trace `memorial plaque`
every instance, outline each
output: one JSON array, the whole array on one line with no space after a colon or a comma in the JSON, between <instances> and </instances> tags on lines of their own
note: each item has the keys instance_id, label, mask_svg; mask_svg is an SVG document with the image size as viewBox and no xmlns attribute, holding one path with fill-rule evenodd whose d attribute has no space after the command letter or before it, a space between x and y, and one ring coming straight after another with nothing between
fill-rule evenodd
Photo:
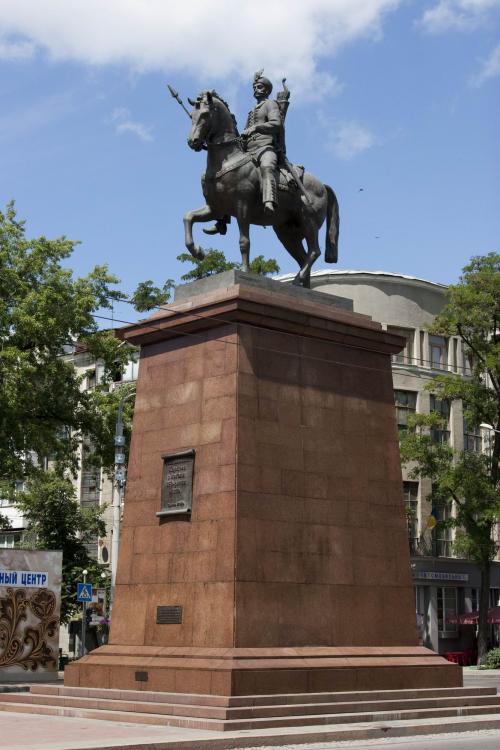
<instances>
[{"instance_id":1,"label":"memorial plaque","mask_svg":"<svg viewBox=\"0 0 500 750\"><path fill-rule=\"evenodd\" d=\"M178 605L170 605L168 606L161 606L157 607L157 617L156 624L182 624L182 606Z\"/></svg>"},{"instance_id":2,"label":"memorial plaque","mask_svg":"<svg viewBox=\"0 0 500 750\"><path fill-rule=\"evenodd\" d=\"M181 453L164 455L163 458L164 463L163 472L161 502L161 510L156 514L159 516L190 513L192 506L192 495L194 460L195 450L192 450Z\"/></svg>"}]
</instances>

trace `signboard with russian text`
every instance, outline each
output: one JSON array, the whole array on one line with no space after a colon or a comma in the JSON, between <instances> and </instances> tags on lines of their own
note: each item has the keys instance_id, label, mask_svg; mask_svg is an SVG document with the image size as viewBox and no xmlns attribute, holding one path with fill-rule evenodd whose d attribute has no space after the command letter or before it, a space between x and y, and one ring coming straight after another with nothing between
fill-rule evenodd
<instances>
[{"instance_id":1,"label":"signboard with russian text","mask_svg":"<svg viewBox=\"0 0 500 750\"><path fill-rule=\"evenodd\" d=\"M467 582L469 579L469 575L465 573L458 573L435 571L414 571L413 576L414 578L424 580L431 580L448 581Z\"/></svg>"},{"instance_id":2,"label":"signboard with russian text","mask_svg":"<svg viewBox=\"0 0 500 750\"><path fill-rule=\"evenodd\" d=\"M62 552L54 551L13 549L0 549L0 630L2 634L0 641L0 682L17 682L25 680L28 672L30 681L48 681L57 679L59 648L59 626L61 593Z\"/></svg>"}]
</instances>

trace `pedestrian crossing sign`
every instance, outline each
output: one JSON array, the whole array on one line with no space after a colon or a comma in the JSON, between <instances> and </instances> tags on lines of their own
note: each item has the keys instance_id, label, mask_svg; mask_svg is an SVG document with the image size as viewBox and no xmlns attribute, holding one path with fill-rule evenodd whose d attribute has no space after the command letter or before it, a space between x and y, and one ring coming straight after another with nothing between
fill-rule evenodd
<instances>
[{"instance_id":1,"label":"pedestrian crossing sign","mask_svg":"<svg viewBox=\"0 0 500 750\"><path fill-rule=\"evenodd\" d=\"M77 602L92 602L92 583L77 583Z\"/></svg>"}]
</instances>

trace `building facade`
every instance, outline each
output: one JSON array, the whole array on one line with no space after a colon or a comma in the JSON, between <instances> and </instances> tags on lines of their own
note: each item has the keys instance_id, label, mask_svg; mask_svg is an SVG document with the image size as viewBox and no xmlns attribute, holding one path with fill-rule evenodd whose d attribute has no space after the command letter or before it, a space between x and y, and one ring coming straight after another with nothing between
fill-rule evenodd
<instances>
[{"instance_id":1,"label":"building facade","mask_svg":"<svg viewBox=\"0 0 500 750\"><path fill-rule=\"evenodd\" d=\"M471 373L460 337L446 338L429 334L426 329L445 304L446 286L406 275L382 272L344 271L323 270L312 273L311 288L316 291L352 299L354 311L368 315L388 330L404 337L407 341L404 350L393 358L393 383L398 429L405 430L410 413L438 411L445 421L444 429L432 430L434 439L448 444L458 451L467 450L482 451L488 448L488 433L465 424L461 401L449 403L436 398L426 387L436 375L450 372L466 377ZM406 506L410 552L415 589L417 620L423 644L441 653L474 648L475 627L450 624L448 620L451 615L478 610L480 574L476 563L454 557L452 546L454 531L433 525L435 517L444 521L450 507L432 508L428 498L432 488L429 480L416 481L410 477L408 468L403 467L402 501ZM492 564L490 606L500 603L500 561ZM492 626L491 635L492 645L498 645L498 628Z\"/></svg>"}]
</instances>

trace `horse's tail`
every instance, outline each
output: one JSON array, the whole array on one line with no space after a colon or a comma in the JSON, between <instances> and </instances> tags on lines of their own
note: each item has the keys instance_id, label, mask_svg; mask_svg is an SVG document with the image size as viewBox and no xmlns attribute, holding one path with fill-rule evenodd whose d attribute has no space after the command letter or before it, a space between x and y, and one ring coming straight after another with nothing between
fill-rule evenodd
<instances>
[{"instance_id":1,"label":"horse's tail","mask_svg":"<svg viewBox=\"0 0 500 750\"><path fill-rule=\"evenodd\" d=\"M337 199L335 194L330 186L325 185L327 196L326 238L325 253L325 262L332 263L336 263L338 259L339 214L339 208Z\"/></svg>"}]
</instances>

